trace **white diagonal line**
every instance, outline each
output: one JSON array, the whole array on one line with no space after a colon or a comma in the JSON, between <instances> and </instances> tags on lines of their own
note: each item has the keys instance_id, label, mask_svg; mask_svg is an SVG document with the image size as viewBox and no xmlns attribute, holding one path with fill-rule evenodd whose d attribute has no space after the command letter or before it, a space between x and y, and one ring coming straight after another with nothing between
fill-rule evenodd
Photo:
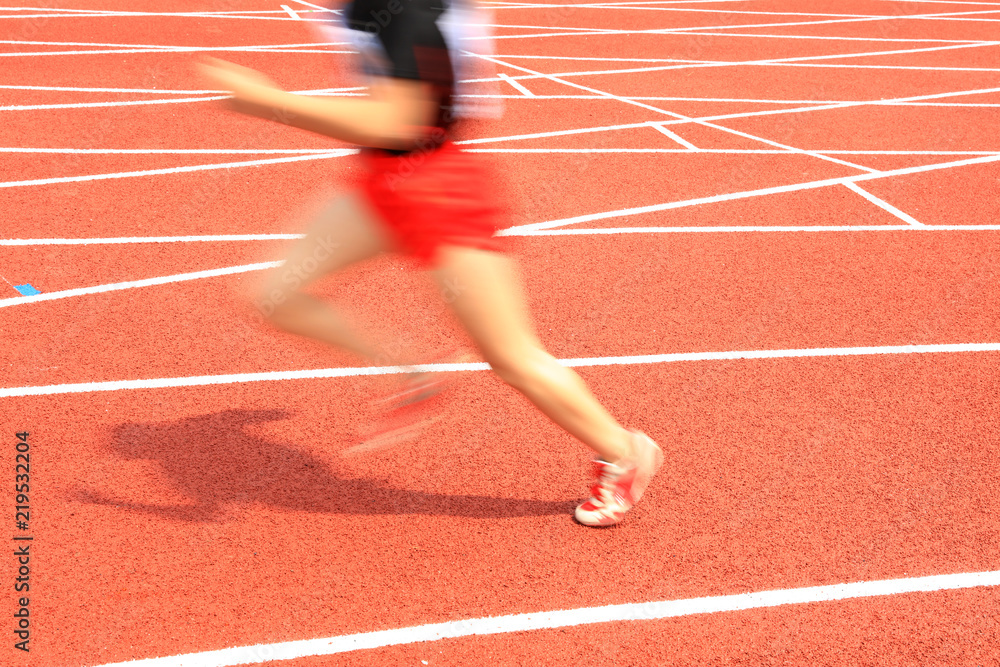
<instances>
[{"instance_id":1,"label":"white diagonal line","mask_svg":"<svg viewBox=\"0 0 1000 667\"><path fill-rule=\"evenodd\" d=\"M871 173L879 171L870 168L820 154L778 143L773 141L694 118L640 102L630 98L619 96L597 89L570 82L560 78L556 75L547 75L523 67L502 62L498 59L480 55L480 57L491 61L495 63L537 75L561 84L595 93L624 103L655 111L659 113L673 117L675 121L665 121L665 123L692 122L746 138L752 139L796 153L807 155L821 160L828 161Z\"/></svg>"},{"instance_id":2,"label":"white diagonal line","mask_svg":"<svg viewBox=\"0 0 1000 667\"><path fill-rule=\"evenodd\" d=\"M654 122L650 122L649 125L654 129L663 134L692 151L698 151L699 149L694 145L661 125Z\"/></svg>"},{"instance_id":3,"label":"white diagonal line","mask_svg":"<svg viewBox=\"0 0 1000 667\"><path fill-rule=\"evenodd\" d=\"M826 179L698 198L645 206L589 214L556 220L512 227L497 233L502 236L519 235L519 232L530 232L586 222L714 203L781 193L813 189L852 182L925 172L977 164L983 164L1000 161L1000 155L990 155L981 157L936 164L911 167L876 173Z\"/></svg>"},{"instance_id":4,"label":"white diagonal line","mask_svg":"<svg viewBox=\"0 0 1000 667\"><path fill-rule=\"evenodd\" d=\"M698 125L723 131L727 133L746 138L779 148L781 148L793 153L805 155L849 167L855 169L872 173L879 173L880 170L871 168L813 151L798 148L777 142L755 135L743 132L720 125L704 121L693 120Z\"/></svg>"},{"instance_id":5,"label":"white diagonal line","mask_svg":"<svg viewBox=\"0 0 1000 667\"><path fill-rule=\"evenodd\" d=\"M133 100L106 102L41 104L0 106L0 111L16 111L91 108L101 108L171 104L214 101L226 99L232 96L227 94L205 97L173 98L146 100Z\"/></svg>"},{"instance_id":6,"label":"white diagonal line","mask_svg":"<svg viewBox=\"0 0 1000 667\"><path fill-rule=\"evenodd\" d=\"M867 200L879 207L913 226L924 227L925 225L914 218L885 201L866 191L851 181L843 183L844 186L865 198Z\"/></svg>"},{"instance_id":7,"label":"white diagonal line","mask_svg":"<svg viewBox=\"0 0 1000 667\"><path fill-rule=\"evenodd\" d=\"M0 308L93 294L159 285L247 272L257 271L280 266L282 262L277 261L237 266L157 277L153 278L65 290L28 296L0 299Z\"/></svg>"},{"instance_id":8,"label":"white diagonal line","mask_svg":"<svg viewBox=\"0 0 1000 667\"><path fill-rule=\"evenodd\" d=\"M172 656L107 664L100 667L225 667L344 653L462 637L524 632L614 622L636 622L802 604L974 588L1000 586L1000 571L977 572L857 582L685 599L613 605L470 619L348 635L222 649ZM603 629L595 628L594 632L599 634Z\"/></svg>"},{"instance_id":9,"label":"white diagonal line","mask_svg":"<svg viewBox=\"0 0 1000 667\"><path fill-rule=\"evenodd\" d=\"M522 93L523 96L530 97L536 96L531 91L508 75L504 73L498 73L498 77L509 83L513 87Z\"/></svg>"}]
</instances>

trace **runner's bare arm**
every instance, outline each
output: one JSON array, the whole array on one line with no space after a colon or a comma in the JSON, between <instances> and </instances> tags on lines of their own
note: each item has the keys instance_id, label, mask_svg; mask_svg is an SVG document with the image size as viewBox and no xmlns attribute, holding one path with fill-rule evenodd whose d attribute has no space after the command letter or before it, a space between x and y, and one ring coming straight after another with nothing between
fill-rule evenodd
<instances>
[{"instance_id":1,"label":"runner's bare arm","mask_svg":"<svg viewBox=\"0 0 1000 667\"><path fill-rule=\"evenodd\" d=\"M372 82L368 98L340 98L314 97L286 92L257 71L217 59L208 59L199 64L200 71L216 85L233 93L236 108L242 112L267 118L357 144L392 149L407 149L426 132L427 126L432 125L435 112L435 103L428 84L404 79L380 78Z\"/></svg>"}]
</instances>

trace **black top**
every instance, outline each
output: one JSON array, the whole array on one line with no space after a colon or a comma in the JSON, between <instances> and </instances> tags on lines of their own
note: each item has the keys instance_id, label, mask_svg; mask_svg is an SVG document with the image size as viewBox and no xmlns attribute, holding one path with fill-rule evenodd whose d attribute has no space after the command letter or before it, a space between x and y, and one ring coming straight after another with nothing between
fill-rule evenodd
<instances>
[{"instance_id":1,"label":"black top","mask_svg":"<svg viewBox=\"0 0 1000 667\"><path fill-rule=\"evenodd\" d=\"M455 78L448 47L437 22L448 6L448 0L354 0L344 9L344 24L350 29L369 34L362 44L375 53L364 53L366 68L370 74L427 82L431 85L439 100L439 113L435 123L438 127L445 128L453 121L452 97L454 93Z\"/></svg>"}]
</instances>

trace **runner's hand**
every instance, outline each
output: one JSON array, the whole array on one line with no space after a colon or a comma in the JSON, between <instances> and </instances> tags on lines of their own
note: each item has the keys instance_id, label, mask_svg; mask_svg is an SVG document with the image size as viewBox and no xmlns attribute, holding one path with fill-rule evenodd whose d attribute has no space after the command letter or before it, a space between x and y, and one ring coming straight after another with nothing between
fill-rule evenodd
<instances>
[{"instance_id":1,"label":"runner's hand","mask_svg":"<svg viewBox=\"0 0 1000 667\"><path fill-rule=\"evenodd\" d=\"M198 68L202 74L218 87L232 92L234 97L238 101L253 103L266 103L270 95L281 90L275 83L258 71L229 62L213 58L207 58L198 64Z\"/></svg>"}]
</instances>

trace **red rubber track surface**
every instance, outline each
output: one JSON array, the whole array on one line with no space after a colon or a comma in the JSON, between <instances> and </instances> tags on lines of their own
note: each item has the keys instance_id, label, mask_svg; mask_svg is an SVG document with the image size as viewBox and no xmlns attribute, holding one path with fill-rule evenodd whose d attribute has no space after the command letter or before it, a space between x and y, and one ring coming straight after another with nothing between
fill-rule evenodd
<instances>
[{"instance_id":1,"label":"red rubber track surface","mask_svg":"<svg viewBox=\"0 0 1000 667\"><path fill-rule=\"evenodd\" d=\"M262 273L187 275L278 260L303 228L313 207L361 173L346 144L229 112L197 76L193 65L202 52L263 70L291 91L357 87L348 56L341 45L317 45L309 3L210 1L47 0L30 6L0 1L0 323L1 533L0 664L16 667L81 667L255 645L259 663L282 643L496 616L1000 570L1000 384L1000 227L1000 5L948 2L742 0L738 2L495 6L497 67L529 92L498 79L504 118L467 123L457 137L496 166L510 209L509 249L520 265L543 344L559 359L624 358L577 369L612 414L660 442L667 461L642 503L615 529L590 530L573 523L571 510L586 493L589 453L490 373L459 372L436 421L418 439L383 450L347 455L375 417L371 399L394 389L391 375L251 381L239 374L358 367L357 358L269 329L249 303ZM281 665L1000 664L1000 589L993 585L859 598L452 638L272 661ZM360 328L391 349L426 360L451 347L472 348L429 282L404 258L388 256L318 283L313 291L350 311ZM17 432L31 432L30 526L17 529L14 485ZM640 363L642 354L809 350L808 356ZM98 383L225 375L220 385L109 389ZM14 537L30 535L30 593L15 593ZM14 648L19 596L30 595L30 653ZM259 238L124 242L148 237L209 237L256 234ZM19 300L22 285L34 286L45 300ZM830 356L830 348L871 348L862 354ZM198 656L161 664L204 664Z\"/></svg>"}]
</instances>

